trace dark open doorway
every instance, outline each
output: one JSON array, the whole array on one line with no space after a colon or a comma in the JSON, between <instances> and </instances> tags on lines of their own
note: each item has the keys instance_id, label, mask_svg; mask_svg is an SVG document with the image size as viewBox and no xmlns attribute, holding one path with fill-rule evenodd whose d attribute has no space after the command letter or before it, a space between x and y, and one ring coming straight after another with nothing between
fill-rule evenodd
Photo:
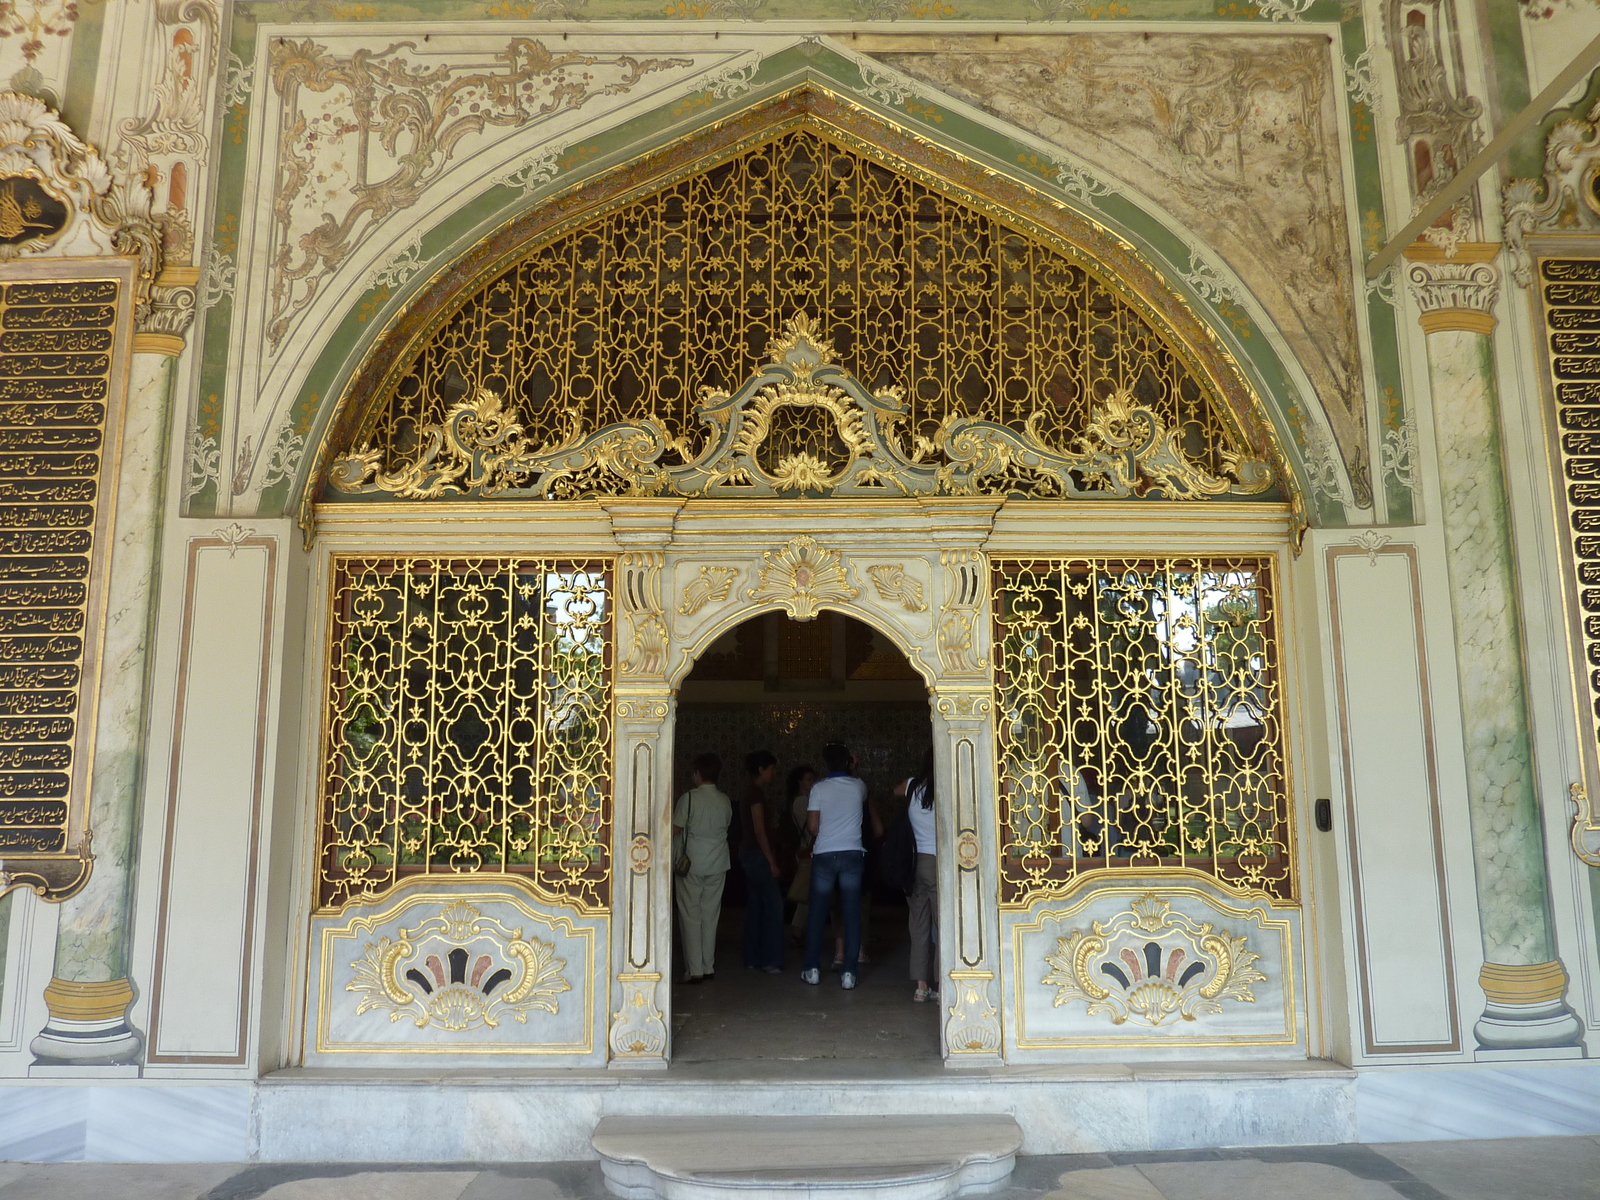
<instances>
[{"instance_id":1,"label":"dark open doorway","mask_svg":"<svg viewBox=\"0 0 1600 1200\"><path fill-rule=\"evenodd\" d=\"M747 969L741 956L747 891L735 844L724 888L713 979L687 987L676 970L673 1004L674 1061L937 1059L939 1003L913 1001L906 897L878 883L878 850L870 834L863 928L864 958L855 990L845 991L833 971L835 916L824 940L821 984L811 987L799 979L804 949L804 881L793 887L802 838L788 779L795 766L808 764L823 776L822 749L830 740L848 744L857 756L857 773L886 829L905 811L906 800L894 796L895 785L917 773L932 735L925 681L888 638L860 621L827 611L811 622L795 622L778 613L762 615L726 633L704 653L681 685L675 735L675 797L692 784L690 765L699 754L713 753L723 762L719 786L736 804L746 783L744 763L751 750L769 750L778 760L777 778L767 790L768 833L783 870L785 962L779 975ZM737 812L729 836L738 842ZM675 939L674 962L683 961Z\"/></svg>"}]
</instances>

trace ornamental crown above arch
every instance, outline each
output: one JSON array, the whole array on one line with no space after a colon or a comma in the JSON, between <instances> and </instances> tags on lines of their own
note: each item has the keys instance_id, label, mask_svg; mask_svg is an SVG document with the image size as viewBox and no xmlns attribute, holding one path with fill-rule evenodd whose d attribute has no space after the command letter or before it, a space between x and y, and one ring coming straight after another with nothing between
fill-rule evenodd
<instances>
[{"instance_id":1,"label":"ornamental crown above arch","mask_svg":"<svg viewBox=\"0 0 1600 1200\"><path fill-rule=\"evenodd\" d=\"M323 445L313 496L325 501L371 497L549 499L637 495L817 497L976 494L1038 498L1299 498L1267 420L1232 365L1180 300L1112 234L1096 253L831 125L796 100L799 112L752 114L717 128L714 152L659 164L655 182L637 162L609 199L604 180L588 185L589 209L570 197L551 203L565 215L514 246L501 234L473 282L437 297L428 315L401 317L410 334L381 341L368 360ZM1052 220L1089 225L1054 205Z\"/></svg>"},{"instance_id":2,"label":"ornamental crown above arch","mask_svg":"<svg viewBox=\"0 0 1600 1200\"><path fill-rule=\"evenodd\" d=\"M531 442L514 408L486 386L449 409L442 423L424 427L421 451L394 470L385 470L383 451L369 446L335 461L328 479L335 493L431 500L443 496L546 498L597 490L606 479L625 494L727 497L973 495L1027 479L1053 495L1127 498L1146 495L1169 499L1262 494L1274 485L1271 466L1225 449L1219 453L1225 472L1213 475L1186 455L1178 432L1124 387L1110 392L1095 406L1075 448L1053 447L1030 418L1022 431L975 417L947 417L932 434L906 446L901 434L907 410L898 389L871 392L834 363L834 351L811 317L791 318L768 348L769 362L732 394L707 388L695 412L710 431L696 454L655 419L617 422L587 432L574 412L568 435L551 445ZM779 420L800 413L805 437L779 437Z\"/></svg>"}]
</instances>

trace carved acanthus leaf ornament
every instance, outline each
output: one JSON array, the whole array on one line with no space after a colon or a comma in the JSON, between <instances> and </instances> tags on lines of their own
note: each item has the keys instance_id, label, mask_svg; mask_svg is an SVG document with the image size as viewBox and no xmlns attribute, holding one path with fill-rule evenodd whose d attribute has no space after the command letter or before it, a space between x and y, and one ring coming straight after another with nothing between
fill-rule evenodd
<instances>
[{"instance_id":1,"label":"carved acanthus leaf ornament","mask_svg":"<svg viewBox=\"0 0 1600 1200\"><path fill-rule=\"evenodd\" d=\"M899 434L905 410L900 391L891 387L871 393L832 361L832 350L807 320L794 320L769 349L772 362L732 394L706 390L695 413L710 435L697 455L654 419L614 423L586 433L573 409L567 435L553 445L534 446L526 439L517 412L487 388L449 408L443 423L422 428L418 453L400 467L386 472L381 451L369 446L334 461L328 483L337 492L431 499L453 492L478 497L563 497L598 494L763 497L1009 494L1025 487L1029 494L1105 498L1145 497L1184 500L1265 493L1276 483L1270 465L1222 451L1227 476L1212 475L1188 459L1179 433L1125 388L1112 389L1096 404L1074 446L1051 446L1041 432L1042 413L1034 413L1022 431L988 420L951 416L907 451ZM799 413L798 421L779 432L780 414ZM679 465L662 465L669 452L686 460Z\"/></svg>"},{"instance_id":2,"label":"carved acanthus leaf ornament","mask_svg":"<svg viewBox=\"0 0 1600 1200\"><path fill-rule=\"evenodd\" d=\"M1547 135L1543 175L1540 179L1514 178L1503 189L1502 238L1512 265L1512 277L1523 288L1533 283L1532 260L1525 239L1539 233L1563 234L1600 232L1600 101L1582 118L1558 122Z\"/></svg>"}]
</instances>

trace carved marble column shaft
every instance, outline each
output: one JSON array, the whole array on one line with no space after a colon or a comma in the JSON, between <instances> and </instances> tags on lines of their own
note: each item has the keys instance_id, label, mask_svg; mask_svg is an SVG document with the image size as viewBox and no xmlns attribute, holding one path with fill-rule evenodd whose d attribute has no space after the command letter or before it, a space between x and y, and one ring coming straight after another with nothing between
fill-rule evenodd
<instances>
[{"instance_id":1,"label":"carved marble column shaft","mask_svg":"<svg viewBox=\"0 0 1600 1200\"><path fill-rule=\"evenodd\" d=\"M133 1062L140 1050L140 1038L126 1018L135 993L128 977L132 881L140 808L140 782L144 768L147 677L164 497L164 468L174 360L167 352L133 354L124 414L115 521L109 561L108 595L89 819L95 863L84 889L62 905L52 980L45 992L50 1018L30 1047L40 1061L81 1064Z\"/></svg>"},{"instance_id":2,"label":"carved marble column shaft","mask_svg":"<svg viewBox=\"0 0 1600 1200\"><path fill-rule=\"evenodd\" d=\"M1498 245L1464 242L1451 255L1431 247L1409 249L1407 273L1426 333L1458 668L1478 906L1486 965L1480 979L1488 1004L1474 1031L1481 1048L1490 1051L1575 1044L1582 1027L1549 982L1566 974L1555 957L1548 913L1542 834L1531 755L1508 498L1500 446L1493 333L1500 274L1493 264Z\"/></svg>"}]
</instances>

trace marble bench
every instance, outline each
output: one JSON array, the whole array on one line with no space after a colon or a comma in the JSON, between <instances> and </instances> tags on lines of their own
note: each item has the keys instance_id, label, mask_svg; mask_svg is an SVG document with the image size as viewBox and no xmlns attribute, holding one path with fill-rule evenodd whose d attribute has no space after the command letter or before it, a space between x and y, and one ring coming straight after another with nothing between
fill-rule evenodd
<instances>
[{"instance_id":1,"label":"marble bench","mask_svg":"<svg viewBox=\"0 0 1600 1200\"><path fill-rule=\"evenodd\" d=\"M689 1117L611 1116L602 1118L591 1137L611 1193L632 1200L699 1200L738 1197L742 1200L834 1200L849 1196L904 1200L934 1200L998 1190L1010 1176L1023 1138L1021 1127L1008 1115L909 1115L905 1116L719 1116Z\"/></svg>"}]
</instances>

